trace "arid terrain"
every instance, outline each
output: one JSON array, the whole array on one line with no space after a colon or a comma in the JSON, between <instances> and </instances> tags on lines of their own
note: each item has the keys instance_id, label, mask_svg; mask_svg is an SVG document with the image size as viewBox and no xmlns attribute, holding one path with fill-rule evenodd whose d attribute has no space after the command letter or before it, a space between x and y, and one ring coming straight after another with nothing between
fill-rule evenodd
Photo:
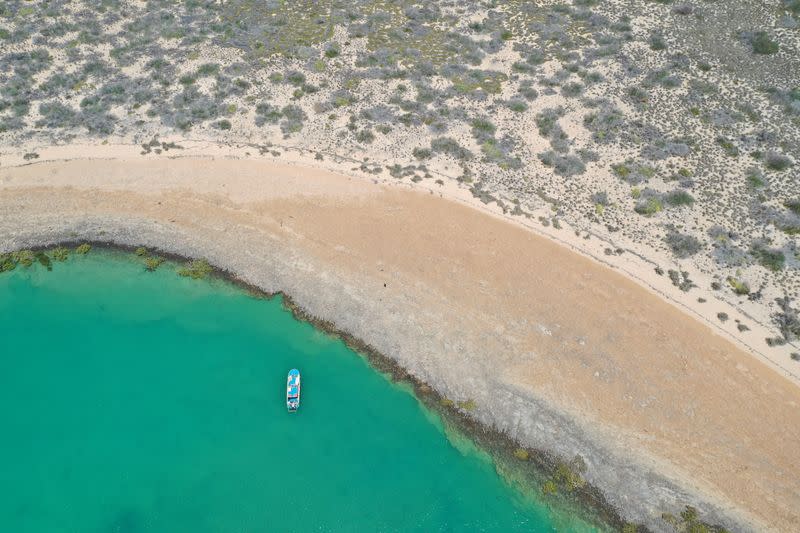
<instances>
[{"instance_id":1,"label":"arid terrain","mask_svg":"<svg viewBox=\"0 0 800 533\"><path fill-rule=\"evenodd\" d=\"M389 2L383 0L279 1L7 1L0 6L0 253L60 240L109 239L211 258L217 265L298 297L303 305L369 342L425 380L447 370L456 353L498 364L492 375L529 415L544 404L559 416L534 415L519 427L501 427L529 446L588 459L586 477L632 520L654 529L671 526L659 513L677 514L689 503L731 528L798 530L797 387L800 369L800 1L693 1ZM304 258L294 266L351 288L394 268L402 283L387 282L394 319L386 323L349 322L331 301L313 303L310 276L277 274L289 259L261 272L220 243L227 226L243 254L266 254L255 235L265 234L287 254ZM476 400L475 417L494 426L516 417L508 403L489 403L484 378L465 384L455 365L441 391L449 397ZM353 292L358 318L379 308L374 296ZM571 420L577 437L559 441L554 420ZM203 165L169 166L178 161L225 161L214 175ZM336 186L320 193L317 173L334 171ZM455 318L451 330L437 333L425 319ZM413 350L421 333L429 336L423 356ZM219 216L205 220L197 213L214 208ZM403 326L411 307L421 316ZM637 467L623 467L626 450ZM343 193L342 175L354 181Z\"/></svg>"}]
</instances>

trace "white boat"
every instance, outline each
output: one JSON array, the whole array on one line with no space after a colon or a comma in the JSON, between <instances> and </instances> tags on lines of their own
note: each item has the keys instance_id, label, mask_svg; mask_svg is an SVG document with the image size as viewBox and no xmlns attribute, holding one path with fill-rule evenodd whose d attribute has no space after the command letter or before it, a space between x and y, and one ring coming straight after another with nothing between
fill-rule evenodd
<instances>
[{"instance_id":1,"label":"white boat","mask_svg":"<svg viewBox=\"0 0 800 533\"><path fill-rule=\"evenodd\" d=\"M287 378L287 396L286 394L287 410L290 412L295 412L299 409L300 401L301 377L299 370L293 369L289 371Z\"/></svg>"}]
</instances>

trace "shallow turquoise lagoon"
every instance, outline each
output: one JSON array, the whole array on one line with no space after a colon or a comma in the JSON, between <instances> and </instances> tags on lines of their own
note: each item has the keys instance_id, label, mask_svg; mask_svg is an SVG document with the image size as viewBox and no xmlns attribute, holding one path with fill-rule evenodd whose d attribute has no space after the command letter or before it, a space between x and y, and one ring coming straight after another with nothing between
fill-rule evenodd
<instances>
[{"instance_id":1,"label":"shallow turquoise lagoon","mask_svg":"<svg viewBox=\"0 0 800 533\"><path fill-rule=\"evenodd\" d=\"M52 273L39 266L0 275L0 529L11 532L113 532L448 531L517 531L586 530L577 517L558 515L500 479L487 455L446 435L440 419L420 405L412 394L385 378L339 341L293 318L278 300L257 299L223 281L195 281L178 277L169 264L150 274L130 254L92 251L89 255L54 264ZM285 408L285 373L295 365L303 371L303 398L299 414L289 415Z\"/></svg>"}]
</instances>

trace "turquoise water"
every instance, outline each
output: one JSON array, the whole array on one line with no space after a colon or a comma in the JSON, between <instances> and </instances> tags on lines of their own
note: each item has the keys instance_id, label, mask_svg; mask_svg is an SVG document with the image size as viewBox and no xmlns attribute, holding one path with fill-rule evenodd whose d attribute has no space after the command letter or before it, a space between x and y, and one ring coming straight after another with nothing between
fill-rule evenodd
<instances>
[{"instance_id":1,"label":"turquoise water","mask_svg":"<svg viewBox=\"0 0 800 533\"><path fill-rule=\"evenodd\" d=\"M96 532L455 531L519 531L586 530L578 518L556 514L505 483L486 455L468 444L449 440L438 417L421 406L412 394L387 380L341 342L293 318L278 299L258 299L223 281L196 281L178 277L170 264L150 274L130 254L95 252L54 264L52 273L38 265L0 275L0 462L0 529L15 532ZM304 390L299 414L288 415L285 408L285 375L294 365L302 370Z\"/></svg>"}]
</instances>

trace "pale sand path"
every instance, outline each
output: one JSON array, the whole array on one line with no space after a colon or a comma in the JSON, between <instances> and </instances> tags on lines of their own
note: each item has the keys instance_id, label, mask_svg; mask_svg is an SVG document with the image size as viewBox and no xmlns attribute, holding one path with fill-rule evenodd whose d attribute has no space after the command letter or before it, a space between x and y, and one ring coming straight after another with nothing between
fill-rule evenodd
<instances>
[{"instance_id":1,"label":"pale sand path","mask_svg":"<svg viewBox=\"0 0 800 533\"><path fill-rule=\"evenodd\" d=\"M800 531L800 388L749 354L618 273L514 225L433 195L390 188L317 170L305 170L263 162L188 160L72 161L0 169L0 250L27 242L41 234L44 241L66 237L73 228L132 244L137 242L166 246L180 253L200 253L269 290L286 289L303 306L360 337L454 399L475 398L476 416L537 447L587 455L590 480L606 491L612 502L655 525L658 513L684 503L657 479L640 480L651 468L719 506L713 513L724 513L756 529ZM544 427L544 405L568 417L576 427Z\"/></svg>"}]
</instances>

